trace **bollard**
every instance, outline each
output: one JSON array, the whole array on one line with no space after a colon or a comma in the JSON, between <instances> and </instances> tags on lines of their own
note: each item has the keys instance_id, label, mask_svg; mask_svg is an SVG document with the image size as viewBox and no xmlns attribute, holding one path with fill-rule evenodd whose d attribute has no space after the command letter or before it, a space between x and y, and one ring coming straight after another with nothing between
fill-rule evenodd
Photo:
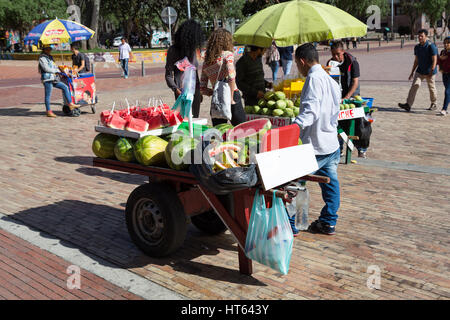
<instances>
[{"instance_id":1,"label":"bollard","mask_svg":"<svg viewBox=\"0 0 450 320\"><path fill-rule=\"evenodd\" d=\"M403 48L404 44L404 39L401 39L401 50Z\"/></svg>"},{"instance_id":2,"label":"bollard","mask_svg":"<svg viewBox=\"0 0 450 320\"><path fill-rule=\"evenodd\" d=\"M379 47L381 47L381 39L379 37Z\"/></svg>"},{"instance_id":3,"label":"bollard","mask_svg":"<svg viewBox=\"0 0 450 320\"><path fill-rule=\"evenodd\" d=\"M141 71L142 69L141 73L142 77L145 77L145 70L144 61L141 61Z\"/></svg>"},{"instance_id":4,"label":"bollard","mask_svg":"<svg viewBox=\"0 0 450 320\"><path fill-rule=\"evenodd\" d=\"M370 49L370 45L368 41L367 46L367 51L368 53Z\"/></svg>"}]
</instances>

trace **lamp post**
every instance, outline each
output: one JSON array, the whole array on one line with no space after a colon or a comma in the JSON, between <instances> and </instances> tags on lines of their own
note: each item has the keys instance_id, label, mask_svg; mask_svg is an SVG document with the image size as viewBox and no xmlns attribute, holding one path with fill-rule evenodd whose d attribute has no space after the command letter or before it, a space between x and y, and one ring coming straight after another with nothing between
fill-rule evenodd
<instances>
[{"instance_id":1,"label":"lamp post","mask_svg":"<svg viewBox=\"0 0 450 320\"><path fill-rule=\"evenodd\" d=\"M394 37L394 0L391 0L391 33L393 39Z\"/></svg>"},{"instance_id":2,"label":"lamp post","mask_svg":"<svg viewBox=\"0 0 450 320\"><path fill-rule=\"evenodd\" d=\"M192 18L191 17L190 4L190 0L187 0L188 14L188 19Z\"/></svg>"}]
</instances>

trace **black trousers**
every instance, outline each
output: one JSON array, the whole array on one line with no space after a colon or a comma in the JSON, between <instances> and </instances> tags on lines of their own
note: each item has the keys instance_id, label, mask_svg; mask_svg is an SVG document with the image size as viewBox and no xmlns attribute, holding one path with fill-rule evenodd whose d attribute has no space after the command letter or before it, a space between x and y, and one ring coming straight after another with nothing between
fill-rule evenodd
<instances>
[{"instance_id":1,"label":"black trousers","mask_svg":"<svg viewBox=\"0 0 450 320\"><path fill-rule=\"evenodd\" d=\"M240 93L237 89L234 93L233 98L236 104L232 104L231 107L232 116L231 123L234 127L235 126L246 121L246 117L242 102L242 101ZM212 122L213 126L224 123L226 123L229 121L226 119L222 119L212 118Z\"/></svg>"}]
</instances>

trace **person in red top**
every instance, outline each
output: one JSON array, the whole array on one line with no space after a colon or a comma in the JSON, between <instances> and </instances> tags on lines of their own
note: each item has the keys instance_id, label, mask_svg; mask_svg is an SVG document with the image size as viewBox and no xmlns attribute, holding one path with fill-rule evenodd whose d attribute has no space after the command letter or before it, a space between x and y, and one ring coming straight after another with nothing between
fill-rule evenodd
<instances>
[{"instance_id":1,"label":"person in red top","mask_svg":"<svg viewBox=\"0 0 450 320\"><path fill-rule=\"evenodd\" d=\"M445 88L445 97L443 106L442 110L437 114L439 115L446 116L448 113L447 109L450 102L450 37L447 37L444 41L444 49L441 53L438 59L438 63L440 68L440 70L443 74L443 80Z\"/></svg>"}]
</instances>

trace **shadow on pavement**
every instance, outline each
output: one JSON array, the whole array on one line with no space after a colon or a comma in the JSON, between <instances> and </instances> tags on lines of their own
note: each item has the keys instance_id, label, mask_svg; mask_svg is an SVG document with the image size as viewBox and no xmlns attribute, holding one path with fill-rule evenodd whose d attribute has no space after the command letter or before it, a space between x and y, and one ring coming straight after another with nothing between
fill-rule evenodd
<instances>
[{"instance_id":1,"label":"shadow on pavement","mask_svg":"<svg viewBox=\"0 0 450 320\"><path fill-rule=\"evenodd\" d=\"M32 109L26 108L0 108L0 117L3 116L27 117L44 117L46 116L45 107L43 106L41 111L29 111ZM52 111L58 116L62 117L66 117L67 115L62 112L62 104L51 104L52 108ZM42 103L21 103L24 104L36 105L38 104L45 105ZM81 114L90 113L89 111L81 109Z\"/></svg>"},{"instance_id":2,"label":"shadow on pavement","mask_svg":"<svg viewBox=\"0 0 450 320\"><path fill-rule=\"evenodd\" d=\"M242 284L264 286L266 285L252 277L241 275L238 270L238 259L237 246L231 235L225 234L214 236L206 235L190 224L184 244L174 253L170 256L161 258L153 258L146 255L139 250L130 239L125 222L124 210L104 205L75 200L63 200L50 205L32 208L2 217L3 220L26 226L39 231L42 237L61 240L61 245L71 248L76 248L100 264L110 267L131 269L144 267L148 265L165 266L171 266L174 270L188 274L193 274L204 278ZM205 255L215 256L224 251L231 251L236 256L232 269L199 262L193 260Z\"/></svg>"},{"instance_id":3,"label":"shadow on pavement","mask_svg":"<svg viewBox=\"0 0 450 320\"><path fill-rule=\"evenodd\" d=\"M377 112L396 112L408 114L415 114L430 115L430 111L417 109L416 111L413 107L410 112L408 112L404 110L399 107L381 107L375 106L376 109L377 107Z\"/></svg>"},{"instance_id":4,"label":"shadow on pavement","mask_svg":"<svg viewBox=\"0 0 450 320\"><path fill-rule=\"evenodd\" d=\"M100 169L101 168L92 167L92 161L93 157L83 156L68 156L64 157L55 157L54 160L60 162L79 165L88 167L82 167L75 169L78 172L84 174L88 176L99 176L111 179L119 182L131 184L140 185L148 182L148 178L141 175L125 173Z\"/></svg>"}]
</instances>

